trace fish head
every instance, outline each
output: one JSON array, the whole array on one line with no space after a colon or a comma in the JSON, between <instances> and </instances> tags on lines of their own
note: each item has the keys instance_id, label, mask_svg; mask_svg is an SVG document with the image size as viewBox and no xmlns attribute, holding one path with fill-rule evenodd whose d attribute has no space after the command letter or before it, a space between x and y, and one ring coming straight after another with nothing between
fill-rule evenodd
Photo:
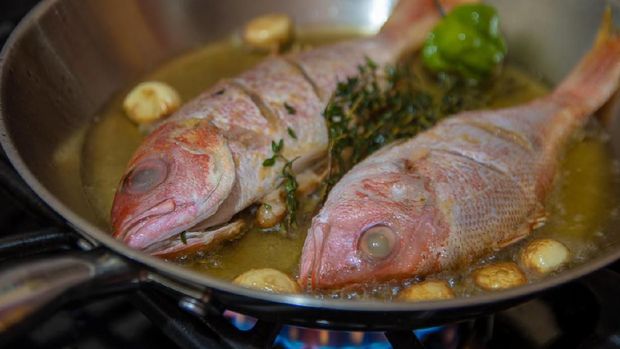
<instances>
[{"instance_id":1,"label":"fish head","mask_svg":"<svg viewBox=\"0 0 620 349\"><path fill-rule=\"evenodd\" d=\"M424 178L396 173L374 176L341 186L339 192L332 191L330 198L318 215L314 218L303 248L301 260L299 282L303 288L322 289L361 285L390 280L399 280L412 277L422 272L438 267L446 230L439 211L436 207L433 193L429 186L429 181Z\"/></svg>"},{"instance_id":2,"label":"fish head","mask_svg":"<svg viewBox=\"0 0 620 349\"><path fill-rule=\"evenodd\" d=\"M134 248L148 251L161 242L199 223L215 213L220 205L229 195L235 180L235 166L232 155L225 138L208 121L197 119L170 121L160 126L147 137L134 154L121 181L114 198L111 215L114 236Z\"/></svg>"}]
</instances>

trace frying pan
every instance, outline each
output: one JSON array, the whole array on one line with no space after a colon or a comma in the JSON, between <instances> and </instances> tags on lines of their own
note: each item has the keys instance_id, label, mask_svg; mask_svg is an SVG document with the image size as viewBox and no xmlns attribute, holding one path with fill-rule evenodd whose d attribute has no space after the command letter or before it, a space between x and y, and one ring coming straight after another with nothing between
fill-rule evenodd
<instances>
[{"instance_id":1,"label":"frying pan","mask_svg":"<svg viewBox=\"0 0 620 349\"><path fill-rule=\"evenodd\" d=\"M378 29L394 4L389 0L323 0L305 1L269 0L255 1L233 0L51 0L40 3L20 24L3 49L0 60L0 141L13 166L33 191L85 240L87 248L82 252L47 256L43 259L20 261L4 267L0 275L0 332L14 327L29 316L54 306L71 296L132 285L160 287L175 294L183 308L199 315L206 315L208 309L228 309L267 320L314 327L356 330L372 328L376 330L405 329L438 324L474 316L514 304L540 292L583 276L620 258L619 241L612 241L590 261L542 281L509 290L453 300L404 304L373 301L322 300L302 295L276 295L244 288L194 272L128 248L99 226L82 190L79 156L63 149L68 143L81 141L76 135L88 125L107 100L125 86L167 59L214 40L227 37L253 16L276 11L291 14L299 26L354 26L370 30ZM553 82L558 82L590 47L605 6L604 1L566 0L528 1L492 0L500 13L513 61ZM612 106L608 124L617 158L620 153L620 113ZM58 166L58 155L66 157L64 166Z\"/></svg>"}]
</instances>

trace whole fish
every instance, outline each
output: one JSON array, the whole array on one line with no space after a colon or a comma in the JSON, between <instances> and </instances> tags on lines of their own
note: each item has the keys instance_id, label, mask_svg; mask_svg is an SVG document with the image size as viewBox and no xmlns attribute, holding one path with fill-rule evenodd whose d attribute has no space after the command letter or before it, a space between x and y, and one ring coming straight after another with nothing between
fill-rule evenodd
<instances>
[{"instance_id":1,"label":"whole fish","mask_svg":"<svg viewBox=\"0 0 620 349\"><path fill-rule=\"evenodd\" d=\"M617 89L620 76L620 39L611 33L611 19L607 15L595 46L565 80L549 95L520 106L499 110L464 112L445 120L429 130L409 140L385 148L367 158L347 173L331 191L324 206L314 218L302 251L299 282L306 288L330 288L423 276L460 265L466 265L492 250L496 250L528 236L544 219L544 202L551 189L559 160L569 138Z\"/></svg>"},{"instance_id":2,"label":"whole fish","mask_svg":"<svg viewBox=\"0 0 620 349\"><path fill-rule=\"evenodd\" d=\"M430 29L439 18L439 10L433 0L402 0L379 34L373 37L345 42L300 53L270 58L236 78L221 81L182 108L148 136L134 153L115 195L111 214L114 236L136 249L142 249L154 254L162 254L202 247L233 236L240 230L238 226L220 228L234 215L276 189L280 182L281 160L273 167L262 167L263 161L272 155L271 142L285 140L282 155L289 159L299 158L293 164L297 173L325 154L328 142L327 128L322 113L338 82L357 74L357 68L368 58L381 65L395 62L405 51L419 47ZM447 8L466 0L449 0L442 5ZM193 232L178 236L190 228Z\"/></svg>"}]
</instances>

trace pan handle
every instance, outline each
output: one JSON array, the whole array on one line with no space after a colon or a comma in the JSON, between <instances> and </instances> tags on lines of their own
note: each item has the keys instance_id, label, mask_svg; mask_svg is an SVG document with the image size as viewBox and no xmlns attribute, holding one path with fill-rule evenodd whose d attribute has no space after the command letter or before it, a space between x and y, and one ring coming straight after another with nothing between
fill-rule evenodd
<instances>
[{"instance_id":1,"label":"pan handle","mask_svg":"<svg viewBox=\"0 0 620 349\"><path fill-rule=\"evenodd\" d=\"M137 269L120 257L112 254L108 251L99 248L83 252L59 255L49 257L16 264L0 270L0 343L21 333L32 325L38 319L43 319L67 301L82 297L117 291L122 291L137 285L139 273Z\"/></svg>"}]
</instances>

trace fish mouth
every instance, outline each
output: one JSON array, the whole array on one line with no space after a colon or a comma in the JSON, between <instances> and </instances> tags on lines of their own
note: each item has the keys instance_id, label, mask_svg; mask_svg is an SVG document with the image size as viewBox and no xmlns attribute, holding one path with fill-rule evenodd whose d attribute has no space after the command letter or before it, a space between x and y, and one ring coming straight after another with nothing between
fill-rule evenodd
<instances>
[{"instance_id":1,"label":"fish mouth","mask_svg":"<svg viewBox=\"0 0 620 349\"><path fill-rule=\"evenodd\" d=\"M153 251L158 251L157 247L164 241L194 226L208 217L214 214L220 207L221 201L215 202L211 210L206 211L203 215L199 216L197 213L198 208L206 203L195 204L191 202L179 203L172 198L168 198L158 203L125 221L119 225L121 226L112 234L117 238L132 248L142 250L146 252ZM205 203L210 201L221 186L222 179L218 178L214 188L206 195Z\"/></svg>"},{"instance_id":2,"label":"fish mouth","mask_svg":"<svg viewBox=\"0 0 620 349\"><path fill-rule=\"evenodd\" d=\"M320 287L321 272L321 258L323 251L324 244L323 243L325 235L324 230L326 225L322 224L317 229L313 229L311 233L312 237L307 240L309 246L304 246L303 254L307 256L308 259L303 262L298 282L303 289L312 289Z\"/></svg>"},{"instance_id":3,"label":"fish mouth","mask_svg":"<svg viewBox=\"0 0 620 349\"><path fill-rule=\"evenodd\" d=\"M152 244L146 247L143 251L152 255L165 257L169 256L173 256L181 252L188 250L192 250L198 246L206 246L204 245L215 241L216 243L226 241L233 239L241 234L246 224L243 220L237 220L230 223L211 227L205 230L194 230L194 228L190 228L184 232L186 238L182 239L176 234L168 238Z\"/></svg>"},{"instance_id":4,"label":"fish mouth","mask_svg":"<svg viewBox=\"0 0 620 349\"><path fill-rule=\"evenodd\" d=\"M157 234L157 231L166 231L165 229L161 229L161 225L166 223L162 218L168 216L172 213L180 213L188 208L189 204L178 204L172 199L166 199L128 220L114 233L114 236L132 248L143 250L185 229L185 226L180 226L163 234Z\"/></svg>"}]
</instances>

